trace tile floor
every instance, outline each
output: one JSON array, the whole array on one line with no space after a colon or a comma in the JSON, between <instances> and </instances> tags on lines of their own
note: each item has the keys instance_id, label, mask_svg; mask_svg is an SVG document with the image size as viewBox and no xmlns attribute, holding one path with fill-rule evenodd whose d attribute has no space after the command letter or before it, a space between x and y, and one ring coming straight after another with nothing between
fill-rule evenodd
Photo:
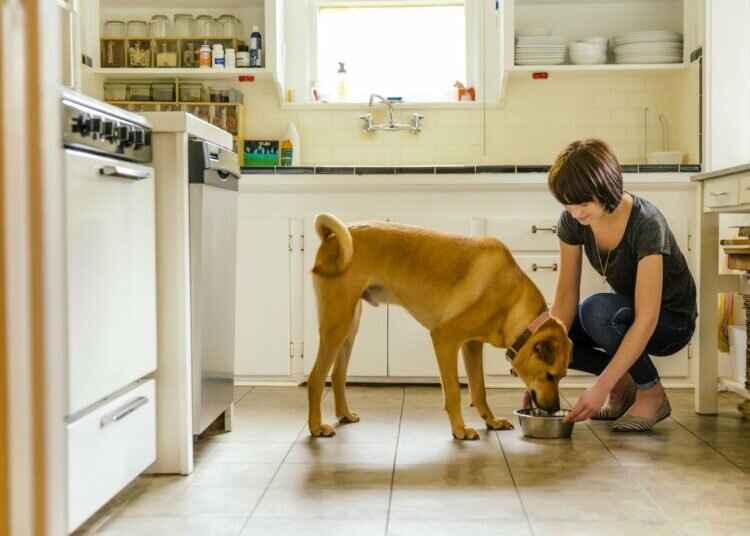
<instances>
[{"instance_id":1,"label":"tile floor","mask_svg":"<svg viewBox=\"0 0 750 536\"><path fill-rule=\"evenodd\" d=\"M465 421L482 432L480 441L464 442L452 440L439 387L349 387L350 406L362 417L359 424L337 425L335 438L312 440L306 428L307 394L304 388L237 387L233 432L197 440L195 472L189 476L141 476L100 511L76 534L241 536L254 535L380 535L556 535L618 534L743 535L750 533L750 426L734 409L741 397L722 392L719 416L697 416L693 411L693 391L670 390L673 414L650 434L628 435L611 433L606 422L577 423L571 440L532 440L523 437L519 429L503 432L485 431L478 415L469 405L465 389L462 398ZM510 417L521 400L521 390L489 390L488 398L496 415ZM333 424L332 393L326 392L323 415ZM563 391L568 406L575 401L580 391Z\"/></svg>"}]
</instances>

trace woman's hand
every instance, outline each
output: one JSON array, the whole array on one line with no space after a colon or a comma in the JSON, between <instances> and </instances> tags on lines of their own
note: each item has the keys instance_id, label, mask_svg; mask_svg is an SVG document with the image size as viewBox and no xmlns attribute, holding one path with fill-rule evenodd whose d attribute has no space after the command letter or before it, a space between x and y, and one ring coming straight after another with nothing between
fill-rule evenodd
<instances>
[{"instance_id":1,"label":"woman's hand","mask_svg":"<svg viewBox=\"0 0 750 536\"><path fill-rule=\"evenodd\" d=\"M603 405L609 393L609 389L604 386L602 382L597 379L593 384L588 387L578 400L575 406L569 414L564 418L564 422L577 422L585 420L589 418L597 412Z\"/></svg>"}]
</instances>

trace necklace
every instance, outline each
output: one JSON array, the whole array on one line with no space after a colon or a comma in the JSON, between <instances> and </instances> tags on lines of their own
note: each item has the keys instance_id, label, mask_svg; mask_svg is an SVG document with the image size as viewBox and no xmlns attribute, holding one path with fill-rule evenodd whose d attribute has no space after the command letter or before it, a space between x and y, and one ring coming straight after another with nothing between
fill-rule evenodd
<instances>
[{"instance_id":1,"label":"necklace","mask_svg":"<svg viewBox=\"0 0 750 536\"><path fill-rule=\"evenodd\" d=\"M592 234L594 237L596 251L600 266L602 278L602 283L607 284L606 270L608 265L609 258L611 253L611 248L608 252L604 264L602 262L596 237L592 229Z\"/></svg>"}]
</instances>

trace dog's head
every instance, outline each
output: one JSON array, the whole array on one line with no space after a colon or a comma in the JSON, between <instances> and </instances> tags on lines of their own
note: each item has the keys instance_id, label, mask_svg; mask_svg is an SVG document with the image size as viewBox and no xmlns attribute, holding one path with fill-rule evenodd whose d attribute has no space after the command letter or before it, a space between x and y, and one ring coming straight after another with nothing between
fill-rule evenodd
<instances>
[{"instance_id":1,"label":"dog's head","mask_svg":"<svg viewBox=\"0 0 750 536\"><path fill-rule=\"evenodd\" d=\"M564 324L556 318L551 318L535 333L527 340L514 358L512 363L513 373L523 381L531 394L532 400L538 407L548 411L556 411L560 408L559 397L559 382L566 374L572 355L572 343L568 337Z\"/></svg>"}]
</instances>

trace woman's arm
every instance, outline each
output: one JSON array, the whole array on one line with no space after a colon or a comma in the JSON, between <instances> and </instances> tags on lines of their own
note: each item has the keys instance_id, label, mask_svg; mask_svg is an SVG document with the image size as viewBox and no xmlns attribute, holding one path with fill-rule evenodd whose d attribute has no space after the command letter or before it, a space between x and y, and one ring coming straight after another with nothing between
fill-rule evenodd
<instances>
[{"instance_id":1,"label":"woman's arm","mask_svg":"<svg viewBox=\"0 0 750 536\"><path fill-rule=\"evenodd\" d=\"M661 306L663 267L663 256L657 254L644 257L638 264L636 277L635 300L635 321L628 330L612 360L602 373L579 399L571 413L566 417L566 421L580 421L591 417L602 405L606 397L620 378L624 375L643 352L656 327Z\"/></svg>"},{"instance_id":2,"label":"woman's arm","mask_svg":"<svg viewBox=\"0 0 750 536\"><path fill-rule=\"evenodd\" d=\"M569 331L575 318L579 301L582 260L582 247L578 245L570 245L560 241L560 251L561 255L559 272L555 294L550 313L564 322Z\"/></svg>"}]
</instances>

